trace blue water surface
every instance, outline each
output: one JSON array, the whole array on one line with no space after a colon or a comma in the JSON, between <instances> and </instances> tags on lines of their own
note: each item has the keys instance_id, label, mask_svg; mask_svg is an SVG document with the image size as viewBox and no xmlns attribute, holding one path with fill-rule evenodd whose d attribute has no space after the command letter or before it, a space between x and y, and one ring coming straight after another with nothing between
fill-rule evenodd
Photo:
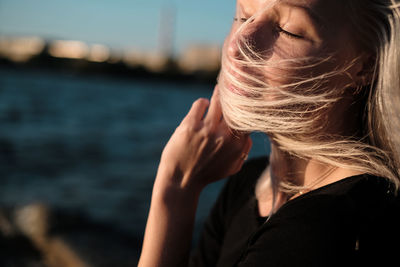
<instances>
[{"instance_id":1,"label":"blue water surface","mask_svg":"<svg viewBox=\"0 0 400 267\"><path fill-rule=\"evenodd\" d=\"M116 227L135 234L143 234L151 195L152 186L161 152L169 137L189 109L193 101L200 97L211 97L212 86L201 84L180 83L125 79L96 76L89 76L38 70L20 70L1 68L0 76L0 205L15 206L39 202L46 204L53 208L76 210L86 214L95 221L110 223ZM202 194L196 220L196 236L204 219L224 182L222 181L209 186ZM254 145L249 157L266 154L267 148L265 137L261 134L252 134Z\"/></svg>"}]
</instances>

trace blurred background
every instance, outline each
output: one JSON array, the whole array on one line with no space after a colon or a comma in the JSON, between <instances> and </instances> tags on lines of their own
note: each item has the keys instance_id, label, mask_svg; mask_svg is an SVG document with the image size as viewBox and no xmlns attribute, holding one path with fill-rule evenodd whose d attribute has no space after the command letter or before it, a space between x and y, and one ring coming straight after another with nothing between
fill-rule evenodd
<instances>
[{"instance_id":1,"label":"blurred background","mask_svg":"<svg viewBox=\"0 0 400 267\"><path fill-rule=\"evenodd\" d=\"M161 152L168 139L195 99L211 96L220 65L221 46L234 16L235 0L206 0L198 1L176 0L122 0L110 1L102 0L70 1L52 0L0 0L0 266L135 266L140 252L153 182ZM198 238L202 224L224 181L208 186L202 194L196 220L194 243ZM250 157L267 154L268 145L263 134L253 134L253 146Z\"/></svg>"}]
</instances>

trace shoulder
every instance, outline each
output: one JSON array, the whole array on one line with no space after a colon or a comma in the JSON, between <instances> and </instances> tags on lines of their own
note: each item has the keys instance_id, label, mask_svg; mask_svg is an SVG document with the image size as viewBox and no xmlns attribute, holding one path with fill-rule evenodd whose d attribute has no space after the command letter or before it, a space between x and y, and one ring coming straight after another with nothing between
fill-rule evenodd
<instances>
[{"instance_id":1,"label":"shoulder","mask_svg":"<svg viewBox=\"0 0 400 267\"><path fill-rule=\"evenodd\" d=\"M399 236L399 199L392 189L390 182L383 178L366 175L362 175L345 179L341 181L316 190L288 202L262 226L252 238L251 247L244 259L248 263L258 266L256 262L275 261L280 262L282 267L296 262L303 266L336 266L345 260L350 259L355 262L373 260L383 257L384 251L388 252L399 248L400 241ZM283 259L282 255L292 255Z\"/></svg>"},{"instance_id":2,"label":"shoulder","mask_svg":"<svg viewBox=\"0 0 400 267\"><path fill-rule=\"evenodd\" d=\"M360 221L358 229L358 243L360 257L365 263L378 262L381 266L392 262L391 257L397 254L400 249L400 195L391 182L386 179L378 177L371 177L354 189L358 194L352 194L360 197L352 199L357 201L357 207L359 207Z\"/></svg>"},{"instance_id":3,"label":"shoulder","mask_svg":"<svg viewBox=\"0 0 400 267\"><path fill-rule=\"evenodd\" d=\"M395 204L398 200L398 194L392 183L388 179L366 174L349 177L327 185L312 191L294 200L293 202L299 202L298 205L306 205L312 207L320 207L323 209L336 207L337 212L346 211L356 214L376 214L378 211L387 209L387 207Z\"/></svg>"},{"instance_id":4,"label":"shoulder","mask_svg":"<svg viewBox=\"0 0 400 267\"><path fill-rule=\"evenodd\" d=\"M400 197L399 192L392 182L385 178L371 175L361 175L361 176L354 178L350 185L341 192L339 194L341 198L345 200L346 205L348 205L348 208L358 216L360 221L364 224L371 224L371 222L378 220L382 222L390 217L398 218L400 213Z\"/></svg>"},{"instance_id":5,"label":"shoulder","mask_svg":"<svg viewBox=\"0 0 400 267\"><path fill-rule=\"evenodd\" d=\"M320 220L325 219L328 225L336 226L336 228L345 227L350 227L357 229L374 221L400 214L399 205L399 195L392 184L388 179L371 175L366 174L350 177L320 188L309 193L303 196L303 199L299 198L297 202L287 204L295 206L288 209L297 209L299 214L304 219L309 217L312 221L316 216ZM292 211L295 215L298 212Z\"/></svg>"}]
</instances>

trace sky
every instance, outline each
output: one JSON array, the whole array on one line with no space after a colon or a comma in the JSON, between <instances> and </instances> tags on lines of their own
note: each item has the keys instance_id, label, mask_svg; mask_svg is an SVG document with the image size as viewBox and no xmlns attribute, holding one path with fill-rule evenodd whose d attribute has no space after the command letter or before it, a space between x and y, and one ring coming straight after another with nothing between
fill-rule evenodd
<instances>
[{"instance_id":1,"label":"sky","mask_svg":"<svg viewBox=\"0 0 400 267\"><path fill-rule=\"evenodd\" d=\"M229 30L234 13L235 0L102 0L0 0L0 35L22 36L40 36L44 38L53 39L79 40L92 44L96 43L104 44L116 49L125 48L136 48L140 50L151 51L160 49L159 34L161 11L173 7L176 11L174 42L175 53L181 51L188 45L196 43L207 44L221 44Z\"/></svg>"}]
</instances>

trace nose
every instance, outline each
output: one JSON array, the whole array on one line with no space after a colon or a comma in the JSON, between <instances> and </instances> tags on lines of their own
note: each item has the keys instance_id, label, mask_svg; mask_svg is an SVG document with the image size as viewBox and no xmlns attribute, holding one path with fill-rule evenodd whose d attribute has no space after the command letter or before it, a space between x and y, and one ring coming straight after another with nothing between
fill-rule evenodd
<instances>
[{"instance_id":1,"label":"nose","mask_svg":"<svg viewBox=\"0 0 400 267\"><path fill-rule=\"evenodd\" d=\"M242 58L242 54L240 51L240 47L243 45L239 42L241 41L239 34L235 33L231 33L227 41L227 53L228 57L236 59L240 59Z\"/></svg>"},{"instance_id":2,"label":"nose","mask_svg":"<svg viewBox=\"0 0 400 267\"><path fill-rule=\"evenodd\" d=\"M241 57L240 46L242 45L238 42L240 42L240 37L238 33L232 32L228 38L227 43L227 53L228 57L236 59L240 59Z\"/></svg>"},{"instance_id":3,"label":"nose","mask_svg":"<svg viewBox=\"0 0 400 267\"><path fill-rule=\"evenodd\" d=\"M228 56L236 59L243 59L243 52L250 52L247 48L246 44L251 48L252 52L262 55L264 59L269 53L265 53L270 51L276 39L276 35L272 21L267 19L259 20L255 19L255 20L251 22L246 25L239 31L234 27L231 33L228 38L227 46L226 51Z\"/></svg>"}]
</instances>

